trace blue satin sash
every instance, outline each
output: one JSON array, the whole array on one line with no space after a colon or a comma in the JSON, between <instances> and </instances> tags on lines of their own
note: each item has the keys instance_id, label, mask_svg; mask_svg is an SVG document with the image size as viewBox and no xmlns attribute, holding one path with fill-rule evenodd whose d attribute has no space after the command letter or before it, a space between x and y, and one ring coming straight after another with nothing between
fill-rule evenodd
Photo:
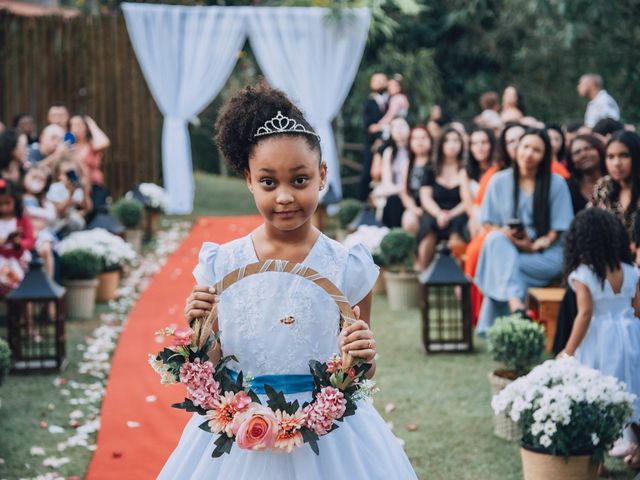
<instances>
[{"instance_id":1,"label":"blue satin sash","mask_svg":"<svg viewBox=\"0 0 640 480\"><path fill-rule=\"evenodd\" d=\"M251 389L257 394L261 395L265 395L264 386L269 385L277 392L282 392L285 394L290 394L306 392L311 392L314 388L313 376L306 374L296 374L294 375L263 375L254 377L250 382ZM228 372L231 379L235 382L239 373L229 369Z\"/></svg>"}]
</instances>

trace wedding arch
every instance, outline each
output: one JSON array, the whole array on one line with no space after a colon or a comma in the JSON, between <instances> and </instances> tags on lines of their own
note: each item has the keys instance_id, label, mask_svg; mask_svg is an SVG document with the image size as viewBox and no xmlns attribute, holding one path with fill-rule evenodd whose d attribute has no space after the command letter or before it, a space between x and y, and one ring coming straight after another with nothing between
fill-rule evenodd
<instances>
[{"instance_id":1,"label":"wedding arch","mask_svg":"<svg viewBox=\"0 0 640 480\"><path fill-rule=\"evenodd\" d=\"M230 75L245 41L249 40L259 66L270 84L285 91L300 108L322 139L323 157L328 166L329 188L325 190L326 200L337 201L342 195L338 157L331 122L341 108L355 77L365 45L370 19L369 9L345 9L339 20L329 16L330 9L311 7L210 7L125 3L122 7L131 41L147 84L164 118L162 141L162 160L164 184L170 198L170 214L189 214L193 209L194 187L190 142L187 126L189 120L200 113L218 94Z\"/></svg>"}]
</instances>

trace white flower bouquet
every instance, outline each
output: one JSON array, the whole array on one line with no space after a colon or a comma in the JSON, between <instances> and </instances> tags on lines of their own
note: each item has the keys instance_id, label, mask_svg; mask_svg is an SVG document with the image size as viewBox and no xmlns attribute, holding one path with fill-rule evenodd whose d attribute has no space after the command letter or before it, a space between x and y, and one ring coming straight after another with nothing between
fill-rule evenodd
<instances>
[{"instance_id":1,"label":"white flower bouquet","mask_svg":"<svg viewBox=\"0 0 640 480\"><path fill-rule=\"evenodd\" d=\"M554 455L568 456L590 454L595 462L601 462L605 452L621 434L622 429L633 413L633 404L635 396L627 392L625 384L611 376L605 376L601 372L581 365L575 358L567 356L557 360L549 360L535 368L527 375L516 380L492 399L492 408L496 414L506 412L521 428L523 445L535 450Z\"/></svg>"},{"instance_id":2,"label":"white flower bouquet","mask_svg":"<svg viewBox=\"0 0 640 480\"><path fill-rule=\"evenodd\" d=\"M165 212L169 206L169 197L165 190L161 187L152 183L141 183L138 188L139 192L143 195L146 201L145 204L151 208Z\"/></svg>"},{"instance_id":3,"label":"white flower bouquet","mask_svg":"<svg viewBox=\"0 0 640 480\"><path fill-rule=\"evenodd\" d=\"M103 229L99 229L86 230L75 232L71 234L60 242L57 249L60 255L75 250L87 250L100 257L103 263L103 271L111 271L116 270L128 264L132 264L136 260L137 256L132 247L120 237L114 235Z\"/></svg>"}]
</instances>

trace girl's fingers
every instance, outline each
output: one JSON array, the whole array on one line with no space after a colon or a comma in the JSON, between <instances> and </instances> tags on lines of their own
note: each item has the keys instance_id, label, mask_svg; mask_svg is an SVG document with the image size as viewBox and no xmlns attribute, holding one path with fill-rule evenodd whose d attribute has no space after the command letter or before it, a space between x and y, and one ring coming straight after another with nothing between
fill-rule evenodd
<instances>
[{"instance_id":1,"label":"girl's fingers","mask_svg":"<svg viewBox=\"0 0 640 480\"><path fill-rule=\"evenodd\" d=\"M343 331L345 335L348 335L356 331L365 330L370 330L368 324L362 320L359 320L354 323L344 328Z\"/></svg>"},{"instance_id":2,"label":"girl's fingers","mask_svg":"<svg viewBox=\"0 0 640 480\"><path fill-rule=\"evenodd\" d=\"M356 319L356 320L360 320L360 307L356 305L353 309L354 315Z\"/></svg>"},{"instance_id":3,"label":"girl's fingers","mask_svg":"<svg viewBox=\"0 0 640 480\"><path fill-rule=\"evenodd\" d=\"M214 286L205 285L201 284L196 284L192 289L192 293L200 292L214 294L216 293L216 290Z\"/></svg>"},{"instance_id":4,"label":"girl's fingers","mask_svg":"<svg viewBox=\"0 0 640 480\"><path fill-rule=\"evenodd\" d=\"M343 338L343 344L348 344L358 340L368 340L373 341L374 336L371 331L365 330L359 330L348 335Z\"/></svg>"},{"instance_id":5,"label":"girl's fingers","mask_svg":"<svg viewBox=\"0 0 640 480\"><path fill-rule=\"evenodd\" d=\"M350 351L349 353L352 357L356 358L360 358L364 360L366 361L364 362L370 362L374 359L376 355L376 351L372 349L367 349L365 350L358 350Z\"/></svg>"},{"instance_id":6,"label":"girl's fingers","mask_svg":"<svg viewBox=\"0 0 640 480\"><path fill-rule=\"evenodd\" d=\"M368 339L366 340L360 340L354 341L344 345L343 350L350 353L354 351L369 350L375 350L376 345L374 339Z\"/></svg>"},{"instance_id":7,"label":"girl's fingers","mask_svg":"<svg viewBox=\"0 0 640 480\"><path fill-rule=\"evenodd\" d=\"M209 311L202 310L198 309L192 309L187 312L186 317L187 321L190 322L198 318L201 318L207 315L208 315Z\"/></svg>"},{"instance_id":8,"label":"girl's fingers","mask_svg":"<svg viewBox=\"0 0 640 480\"><path fill-rule=\"evenodd\" d=\"M191 310L195 309L209 311L213 308L213 304L209 302L199 301L195 300L197 301L193 301L188 305L188 309Z\"/></svg>"},{"instance_id":9,"label":"girl's fingers","mask_svg":"<svg viewBox=\"0 0 640 480\"><path fill-rule=\"evenodd\" d=\"M211 303L215 303L219 301L219 297L218 296L214 294L198 292L194 292L189 298L190 301L198 300L207 302Z\"/></svg>"}]
</instances>

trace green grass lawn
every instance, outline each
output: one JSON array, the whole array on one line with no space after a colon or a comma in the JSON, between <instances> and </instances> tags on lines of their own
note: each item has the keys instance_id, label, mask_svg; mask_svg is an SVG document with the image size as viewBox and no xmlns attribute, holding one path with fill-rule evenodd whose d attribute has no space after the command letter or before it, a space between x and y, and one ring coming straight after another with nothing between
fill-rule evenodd
<instances>
[{"instance_id":1,"label":"green grass lawn","mask_svg":"<svg viewBox=\"0 0 640 480\"><path fill-rule=\"evenodd\" d=\"M375 405L387 421L393 423L395 434L405 441L405 449L420 478L431 480L505 480L522 478L518 446L494 437L487 373L497 367L490 358L482 341L476 340L476 351L470 354L439 354L425 355L421 342L421 319L417 310L404 313L390 311L385 296L376 296L374 300L372 322L379 349L378 370L375 377L381 390L375 398ZM34 476L34 471L42 472L42 458L29 455L29 448L34 445L45 447L47 455L68 456L71 462L59 470L63 475L83 475L91 454L86 448L75 447L56 454L57 437L39 427L42 420L69 430L69 413L77 408L66 403L69 397L62 394L62 389L52 387L57 374L50 375L10 376L0 389L0 457L6 462L0 465L0 480ZM196 204L193 216L255 213L253 202L242 180L221 178L210 175L196 174ZM67 323L67 341L70 363L63 375L70 380L83 380L76 370L81 353L76 347L100 324L97 319L84 322L72 321ZM634 476L618 462L607 461L613 472L612 478L630 479ZM396 408L387 414L384 407L392 403ZM414 423L418 428L411 432L405 427Z\"/></svg>"}]
</instances>

